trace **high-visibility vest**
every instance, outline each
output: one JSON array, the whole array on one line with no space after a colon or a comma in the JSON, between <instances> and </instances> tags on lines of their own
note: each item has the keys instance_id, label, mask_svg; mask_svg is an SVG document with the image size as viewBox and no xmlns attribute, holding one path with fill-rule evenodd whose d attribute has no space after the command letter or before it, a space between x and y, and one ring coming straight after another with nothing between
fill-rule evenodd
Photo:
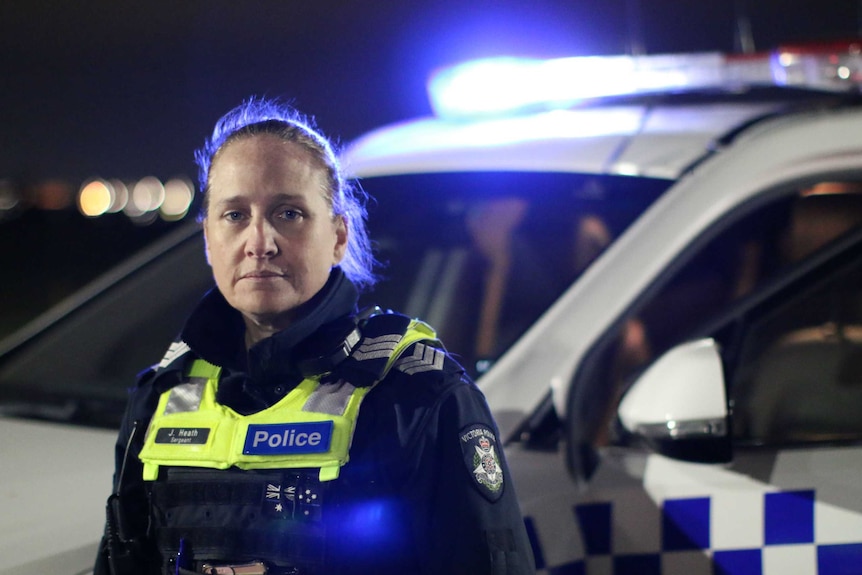
<instances>
[{"instance_id":1,"label":"high-visibility vest","mask_svg":"<svg viewBox=\"0 0 862 575\"><path fill-rule=\"evenodd\" d=\"M198 358L192 364L186 381L163 393L148 429L144 445L139 456L144 465L143 478L148 481L156 481L160 466L179 466L218 469L319 469L319 481L329 481L338 477L341 467L346 464L361 402L372 386L356 386L342 379L321 384L321 374L306 378L277 403L257 413L242 415L215 400L221 368ZM385 368L378 380L382 379L405 349L419 341L437 339L433 329L418 320L412 320L405 333L375 338L361 353L373 358L389 357Z\"/></svg>"}]
</instances>

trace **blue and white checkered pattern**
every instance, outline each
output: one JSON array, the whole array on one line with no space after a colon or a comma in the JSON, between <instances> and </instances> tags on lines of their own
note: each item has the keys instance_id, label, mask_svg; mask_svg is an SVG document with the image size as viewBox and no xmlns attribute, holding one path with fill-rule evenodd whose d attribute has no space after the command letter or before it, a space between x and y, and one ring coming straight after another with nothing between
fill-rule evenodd
<instances>
[{"instance_id":1,"label":"blue and white checkered pattern","mask_svg":"<svg viewBox=\"0 0 862 575\"><path fill-rule=\"evenodd\" d=\"M585 560L559 566L545 566L541 546L529 518L525 521L533 543L538 567L554 575L862 575L862 533L856 533L857 542L852 542L853 534L829 532L824 519L815 516L842 512L816 502L814 490L750 493L750 505L744 506L746 517L741 521L738 504L731 512L737 515L729 518L727 506L722 506L721 497L700 497L664 500L661 509L654 508L655 516L644 516L644 506L627 506L605 502L576 504L573 511L582 536ZM615 530L623 518L630 525L642 525L635 542ZM620 514L615 526L613 512Z\"/></svg>"}]
</instances>

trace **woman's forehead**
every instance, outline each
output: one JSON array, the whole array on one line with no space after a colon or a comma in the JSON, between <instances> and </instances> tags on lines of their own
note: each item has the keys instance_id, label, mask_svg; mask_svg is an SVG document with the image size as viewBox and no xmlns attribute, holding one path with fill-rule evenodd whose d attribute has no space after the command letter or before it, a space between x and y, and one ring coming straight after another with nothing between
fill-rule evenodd
<instances>
[{"instance_id":1,"label":"woman's forehead","mask_svg":"<svg viewBox=\"0 0 862 575\"><path fill-rule=\"evenodd\" d=\"M288 163L298 170L303 169L320 172L324 178L329 178L329 168L314 152L300 142L292 141L271 133L245 134L240 137L226 141L213 157L209 175L211 184L214 173L225 163L225 159L229 158L235 161L238 157L240 162L247 162L256 163L260 166L282 167Z\"/></svg>"}]
</instances>

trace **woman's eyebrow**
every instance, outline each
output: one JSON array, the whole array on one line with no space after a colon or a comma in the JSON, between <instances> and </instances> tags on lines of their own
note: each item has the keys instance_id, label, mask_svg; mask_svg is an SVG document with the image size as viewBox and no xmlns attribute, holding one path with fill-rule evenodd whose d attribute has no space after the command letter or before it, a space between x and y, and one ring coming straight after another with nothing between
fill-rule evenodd
<instances>
[{"instance_id":1,"label":"woman's eyebrow","mask_svg":"<svg viewBox=\"0 0 862 575\"><path fill-rule=\"evenodd\" d=\"M304 196L300 194L293 194L284 192L286 193L279 193L267 198L267 203L274 203L282 201L304 201ZM240 194L223 198L216 201L217 204L237 204L252 203L248 196Z\"/></svg>"}]
</instances>

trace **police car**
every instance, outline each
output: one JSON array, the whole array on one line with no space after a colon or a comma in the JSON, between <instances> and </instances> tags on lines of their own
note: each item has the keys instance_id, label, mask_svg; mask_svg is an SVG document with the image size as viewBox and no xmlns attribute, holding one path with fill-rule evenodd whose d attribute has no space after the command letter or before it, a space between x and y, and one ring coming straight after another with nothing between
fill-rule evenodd
<instances>
[{"instance_id":1,"label":"police car","mask_svg":"<svg viewBox=\"0 0 862 575\"><path fill-rule=\"evenodd\" d=\"M383 281L365 300L429 321L482 387L497 419L540 572L558 574L862 574L862 312L862 115L857 86L862 77L859 45L782 48L770 54L729 57L719 54L476 61L437 72L428 83L434 116L381 128L353 142L342 154L345 166L377 200L370 207L370 228L384 264ZM71 573L87 568L101 530L103 500L109 488L113 434L128 383L140 367L158 360L194 300L212 283L196 228L182 228L1 345L0 386L5 412L0 431L27 460L0 470L4 500L16 505L3 519L0 574L65 551ZM38 455L36 440L66 455L61 467ZM33 417L105 427L103 431L33 422ZM33 508L37 517L26 531L19 522Z\"/></svg>"}]
</instances>

